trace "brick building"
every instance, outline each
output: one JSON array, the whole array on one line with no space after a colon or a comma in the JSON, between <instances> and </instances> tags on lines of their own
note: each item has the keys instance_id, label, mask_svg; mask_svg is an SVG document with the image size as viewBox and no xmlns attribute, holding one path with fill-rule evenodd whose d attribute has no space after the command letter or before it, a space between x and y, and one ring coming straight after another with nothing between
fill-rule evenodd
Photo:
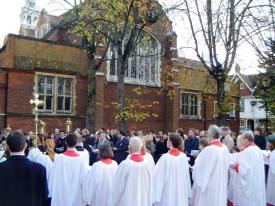
<instances>
[{"instance_id":1,"label":"brick building","mask_svg":"<svg viewBox=\"0 0 275 206\"><path fill-rule=\"evenodd\" d=\"M39 108L40 117L47 125L46 130L52 132L55 127L64 128L65 120L70 116L74 127L84 128L86 120L87 92L87 74L88 62L86 51L76 46L69 46L64 40L59 27L53 27L42 39L40 34L36 37L32 35L8 35L3 47L0 52L0 129L8 125L12 128L21 128L25 130L33 130L33 120L32 107L29 102L34 90L45 103ZM149 109L159 115L141 122L127 121L128 130L142 129L146 131L153 130L172 131L180 127L186 129L192 127L203 129L216 122L215 115L215 82L197 61L177 57L177 36L172 30L172 23L166 16L162 16L156 23L145 28L144 34L149 36L150 52L154 54L150 58L142 59L139 55L130 57L125 79L125 96L130 99L136 87L142 86L147 92L138 97L144 104L158 102ZM95 123L94 128L104 127L109 128L118 127L115 118L116 110L109 105L117 100L116 91L116 62L112 57L115 53L110 49L107 55L112 59L107 61L96 74L96 90ZM239 85L228 81L227 88L233 100L228 117L228 123L234 131L238 131L239 123L238 119ZM172 71L174 75L172 90L175 94L173 98L168 96L163 84L165 66L173 61ZM58 23L58 18L48 16L42 12L38 18L38 24L34 31L39 31L43 22L52 25L50 19ZM26 34L26 32L21 30L21 34ZM146 51L144 49L139 47L140 51Z\"/></svg>"}]
</instances>

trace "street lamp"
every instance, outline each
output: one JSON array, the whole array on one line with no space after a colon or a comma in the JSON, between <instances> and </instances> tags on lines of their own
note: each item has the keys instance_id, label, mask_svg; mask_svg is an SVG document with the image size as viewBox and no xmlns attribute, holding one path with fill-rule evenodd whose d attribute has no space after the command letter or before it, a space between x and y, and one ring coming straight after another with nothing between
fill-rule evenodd
<instances>
[{"instance_id":1,"label":"street lamp","mask_svg":"<svg viewBox=\"0 0 275 206\"><path fill-rule=\"evenodd\" d=\"M34 121L35 125L35 131L34 142L34 146L37 147L38 130L38 121L39 123L38 114L39 116L38 111L38 107L43 104L44 104L44 101L40 100L39 97L38 93L34 92L33 95L33 99L30 100L30 104L34 106L33 111L33 113L35 117Z\"/></svg>"}]
</instances>

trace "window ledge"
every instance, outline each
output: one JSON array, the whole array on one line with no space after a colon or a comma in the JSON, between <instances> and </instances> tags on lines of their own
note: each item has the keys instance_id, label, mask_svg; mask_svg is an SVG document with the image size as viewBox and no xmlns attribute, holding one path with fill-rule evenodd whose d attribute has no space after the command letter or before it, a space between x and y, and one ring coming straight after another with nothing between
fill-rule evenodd
<instances>
[{"instance_id":1,"label":"window ledge","mask_svg":"<svg viewBox=\"0 0 275 206\"><path fill-rule=\"evenodd\" d=\"M203 119L199 116L181 116L180 119L183 120L201 120Z\"/></svg>"},{"instance_id":2,"label":"window ledge","mask_svg":"<svg viewBox=\"0 0 275 206\"><path fill-rule=\"evenodd\" d=\"M143 81L134 80L127 78L124 79L125 84L141 85L145 86L154 87L161 87L160 84L156 83L145 82ZM109 76L108 75L107 81L109 82L113 82L117 83L117 77Z\"/></svg>"}]
</instances>

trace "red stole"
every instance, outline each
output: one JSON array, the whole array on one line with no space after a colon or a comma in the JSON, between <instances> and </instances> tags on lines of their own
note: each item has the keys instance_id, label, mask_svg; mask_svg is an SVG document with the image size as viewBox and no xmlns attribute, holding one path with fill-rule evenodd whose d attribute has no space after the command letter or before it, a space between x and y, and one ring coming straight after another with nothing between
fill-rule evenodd
<instances>
[{"instance_id":1,"label":"red stole","mask_svg":"<svg viewBox=\"0 0 275 206\"><path fill-rule=\"evenodd\" d=\"M215 140L211 141L210 145L214 145L220 147L224 146L223 145L220 140L216 139L218 140Z\"/></svg>"},{"instance_id":2,"label":"red stole","mask_svg":"<svg viewBox=\"0 0 275 206\"><path fill-rule=\"evenodd\" d=\"M142 162L144 159L140 153L138 154L132 154L130 158L132 160L136 162Z\"/></svg>"},{"instance_id":3,"label":"red stole","mask_svg":"<svg viewBox=\"0 0 275 206\"><path fill-rule=\"evenodd\" d=\"M251 143L250 143L244 147L241 151L242 151L251 146L255 146L257 145L253 142Z\"/></svg>"},{"instance_id":4,"label":"red stole","mask_svg":"<svg viewBox=\"0 0 275 206\"><path fill-rule=\"evenodd\" d=\"M169 154L170 154L174 156L179 156L181 152L180 150L176 149L171 149L169 150Z\"/></svg>"},{"instance_id":5,"label":"red stole","mask_svg":"<svg viewBox=\"0 0 275 206\"><path fill-rule=\"evenodd\" d=\"M67 150L67 151L63 153L63 155L71 157L76 157L80 156L80 154L73 150Z\"/></svg>"},{"instance_id":6,"label":"red stole","mask_svg":"<svg viewBox=\"0 0 275 206\"><path fill-rule=\"evenodd\" d=\"M101 163L102 162L105 164L111 164L112 163L112 159L108 158L104 159L101 159Z\"/></svg>"}]
</instances>

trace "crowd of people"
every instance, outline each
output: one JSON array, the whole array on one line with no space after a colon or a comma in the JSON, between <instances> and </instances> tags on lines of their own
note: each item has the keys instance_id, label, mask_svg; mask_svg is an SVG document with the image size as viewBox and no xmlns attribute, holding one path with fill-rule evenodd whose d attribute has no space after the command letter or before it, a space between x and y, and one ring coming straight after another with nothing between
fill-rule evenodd
<instances>
[{"instance_id":1,"label":"crowd of people","mask_svg":"<svg viewBox=\"0 0 275 206\"><path fill-rule=\"evenodd\" d=\"M245 131L238 135L231 132L229 127L219 127L212 124L207 131L200 131L192 128L187 131L179 129L174 133L164 133L160 131L156 134L152 131L147 133L140 131L125 132L116 130L99 129L93 134L87 129L77 129L72 133L66 134L57 128L50 136L39 135L37 147L34 147L34 136L32 131L26 134L20 129L6 134L2 133L0 139L0 206L7 206L97 206L228 206L275 206L275 138L266 138L258 128L253 132Z\"/></svg>"}]
</instances>

